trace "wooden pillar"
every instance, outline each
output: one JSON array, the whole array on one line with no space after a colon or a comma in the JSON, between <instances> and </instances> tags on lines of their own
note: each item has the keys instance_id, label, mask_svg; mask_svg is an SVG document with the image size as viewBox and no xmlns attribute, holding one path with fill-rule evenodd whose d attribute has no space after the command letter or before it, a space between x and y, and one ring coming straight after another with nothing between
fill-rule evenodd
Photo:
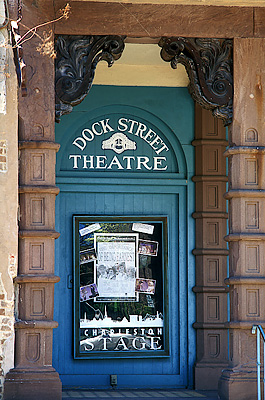
<instances>
[{"instance_id":1,"label":"wooden pillar","mask_svg":"<svg viewBox=\"0 0 265 400\"><path fill-rule=\"evenodd\" d=\"M234 114L232 127L230 133L230 141L227 153L229 160L229 188L226 196L229 201L229 233L228 238L230 253L230 266L228 283L230 287L230 335L229 346L230 350L229 367L223 372L219 382L219 394L222 399L245 400L252 400L256 398L256 338L251 333L252 324L265 324L265 233L265 124L265 104L264 99L265 77L265 39L257 39L234 39Z\"/></svg>"},{"instance_id":2,"label":"wooden pillar","mask_svg":"<svg viewBox=\"0 0 265 400\"><path fill-rule=\"evenodd\" d=\"M52 366L52 344L53 328L57 328L57 323L53 319L53 298L54 284L60 279L54 275L54 240L59 236L55 230L55 198L58 191L55 185L55 170L56 152L59 147L54 141L54 61L50 56L37 49L42 42L35 36L23 44L27 76L27 97L19 98L19 108L20 194L19 273L15 280L18 287L18 311L15 327L16 331L15 348L15 367L6 376L4 391L4 399L35 400L61 400L61 382L58 374ZM53 2L47 0L43 8L36 2L24 1L22 10L23 20L23 26L33 27L53 19ZM53 47L52 25L48 25L42 29L38 29L38 34L43 38L51 36L47 42Z\"/></svg>"},{"instance_id":3,"label":"wooden pillar","mask_svg":"<svg viewBox=\"0 0 265 400\"><path fill-rule=\"evenodd\" d=\"M193 252L196 257L196 285L193 289L196 295L197 322L193 325L197 330L197 361L195 367L195 389L201 389L216 390L221 372L227 365L227 330L225 326L227 319L227 288L223 281L227 275L227 260L228 252L224 236L226 235L227 223L226 203L223 197L227 182L225 157L223 155L227 145L225 129L221 120L213 117L211 112L201 108L197 103L195 109L195 139L192 144L195 146L196 174L193 179L196 185L196 212L192 215L196 220L196 248Z\"/></svg>"}]
</instances>

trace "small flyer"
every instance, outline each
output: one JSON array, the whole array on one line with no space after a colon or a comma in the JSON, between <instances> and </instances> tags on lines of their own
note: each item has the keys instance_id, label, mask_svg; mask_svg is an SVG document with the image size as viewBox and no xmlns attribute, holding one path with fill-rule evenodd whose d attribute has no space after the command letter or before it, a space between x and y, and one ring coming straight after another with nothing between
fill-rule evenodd
<instances>
[{"instance_id":1,"label":"small flyer","mask_svg":"<svg viewBox=\"0 0 265 400\"><path fill-rule=\"evenodd\" d=\"M154 229L154 225L139 223L133 223L132 228L133 231L136 231L142 233L151 234L152 236Z\"/></svg>"},{"instance_id":2,"label":"small flyer","mask_svg":"<svg viewBox=\"0 0 265 400\"><path fill-rule=\"evenodd\" d=\"M151 279L137 278L136 280L135 291L140 293L155 294L155 291L156 281Z\"/></svg>"},{"instance_id":3,"label":"small flyer","mask_svg":"<svg viewBox=\"0 0 265 400\"><path fill-rule=\"evenodd\" d=\"M99 296L97 285L94 283L89 285L81 287L80 288L80 300L81 302L89 300L98 296Z\"/></svg>"},{"instance_id":4,"label":"small flyer","mask_svg":"<svg viewBox=\"0 0 265 400\"><path fill-rule=\"evenodd\" d=\"M158 242L152 241L143 240L139 240L138 245L138 252L139 254L153 256L157 256L158 252Z\"/></svg>"},{"instance_id":5,"label":"small flyer","mask_svg":"<svg viewBox=\"0 0 265 400\"><path fill-rule=\"evenodd\" d=\"M99 223L94 223L96 224L92 224L86 227L79 230L80 235L83 236L90 233L100 229L101 227Z\"/></svg>"}]
</instances>

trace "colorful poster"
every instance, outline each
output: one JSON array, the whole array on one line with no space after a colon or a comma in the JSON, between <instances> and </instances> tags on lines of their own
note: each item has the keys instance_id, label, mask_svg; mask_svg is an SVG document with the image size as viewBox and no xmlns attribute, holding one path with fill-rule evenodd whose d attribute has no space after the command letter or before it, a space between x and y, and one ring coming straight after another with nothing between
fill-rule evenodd
<instances>
[{"instance_id":1,"label":"colorful poster","mask_svg":"<svg viewBox=\"0 0 265 400\"><path fill-rule=\"evenodd\" d=\"M86 301L99 295L98 290L96 284L91 284L86 286L80 287L80 301Z\"/></svg>"},{"instance_id":2,"label":"colorful poster","mask_svg":"<svg viewBox=\"0 0 265 400\"><path fill-rule=\"evenodd\" d=\"M158 250L158 242L153 241L141 240L140 239L138 250L139 254L147 255L152 256L157 256Z\"/></svg>"},{"instance_id":3,"label":"colorful poster","mask_svg":"<svg viewBox=\"0 0 265 400\"><path fill-rule=\"evenodd\" d=\"M151 294L155 294L155 290L156 282L155 280L149 279L138 278L136 281L135 291L141 293Z\"/></svg>"}]
</instances>

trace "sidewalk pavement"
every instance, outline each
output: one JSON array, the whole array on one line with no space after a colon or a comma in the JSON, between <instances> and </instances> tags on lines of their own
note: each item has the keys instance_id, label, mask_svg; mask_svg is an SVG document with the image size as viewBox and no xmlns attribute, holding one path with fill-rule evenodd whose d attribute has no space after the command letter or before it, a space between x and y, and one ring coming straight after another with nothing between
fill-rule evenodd
<instances>
[{"instance_id":1,"label":"sidewalk pavement","mask_svg":"<svg viewBox=\"0 0 265 400\"><path fill-rule=\"evenodd\" d=\"M218 396L216 391L205 391L183 390L116 390L112 389L110 390L64 390L62 394L62 399L81 400L79 399L88 400L98 399L103 400L161 400L169 399L174 400L186 400L190 399L199 400L217 400Z\"/></svg>"}]
</instances>

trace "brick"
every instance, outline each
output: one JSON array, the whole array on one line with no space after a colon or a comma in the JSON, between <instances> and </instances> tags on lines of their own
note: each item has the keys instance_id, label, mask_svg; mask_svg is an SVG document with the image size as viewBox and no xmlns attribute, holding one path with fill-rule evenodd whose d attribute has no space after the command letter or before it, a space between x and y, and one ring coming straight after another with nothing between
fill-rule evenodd
<instances>
[{"instance_id":1,"label":"brick","mask_svg":"<svg viewBox=\"0 0 265 400\"><path fill-rule=\"evenodd\" d=\"M1 327L1 330L4 331L11 331L11 328L8 326L5 325Z\"/></svg>"},{"instance_id":2,"label":"brick","mask_svg":"<svg viewBox=\"0 0 265 400\"><path fill-rule=\"evenodd\" d=\"M6 316L13 317L13 310L9 311L10 310L6 310Z\"/></svg>"}]
</instances>

